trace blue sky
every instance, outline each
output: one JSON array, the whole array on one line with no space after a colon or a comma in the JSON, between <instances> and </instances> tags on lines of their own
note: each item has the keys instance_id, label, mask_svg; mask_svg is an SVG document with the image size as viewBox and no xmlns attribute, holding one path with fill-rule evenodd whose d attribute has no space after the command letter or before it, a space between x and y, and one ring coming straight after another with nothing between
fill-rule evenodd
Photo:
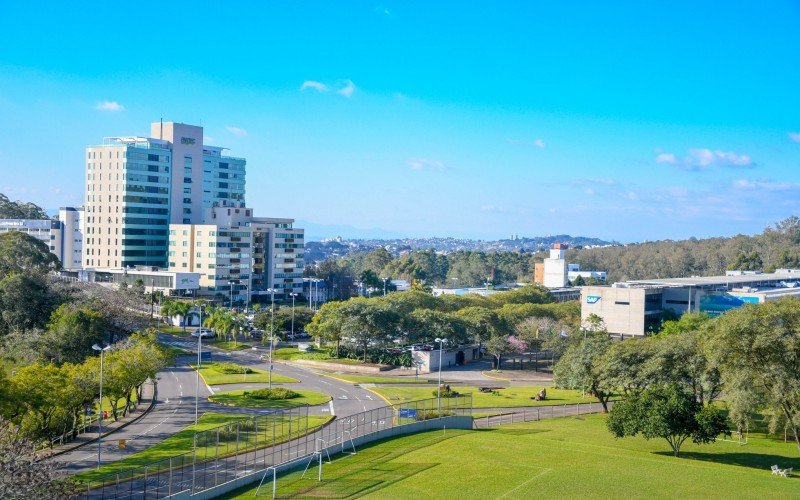
<instances>
[{"instance_id":1,"label":"blue sky","mask_svg":"<svg viewBox=\"0 0 800 500\"><path fill-rule=\"evenodd\" d=\"M792 1L738 2L429 2L225 2L52 3L46 9L31 2L0 1L0 192L50 208L82 202L83 148L112 135L146 134L158 118L203 125L210 142L248 159L247 202L263 215L292 217L313 225L315 233L356 232L417 236L444 235L496 239L515 233L529 236L566 233L629 241L754 233L800 210L800 6Z\"/></svg>"}]
</instances>

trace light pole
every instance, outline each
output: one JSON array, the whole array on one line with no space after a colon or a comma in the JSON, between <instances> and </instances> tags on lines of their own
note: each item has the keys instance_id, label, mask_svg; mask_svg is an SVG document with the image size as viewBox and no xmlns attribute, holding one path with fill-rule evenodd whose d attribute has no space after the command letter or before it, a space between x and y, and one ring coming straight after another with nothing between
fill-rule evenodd
<instances>
[{"instance_id":1,"label":"light pole","mask_svg":"<svg viewBox=\"0 0 800 500\"><path fill-rule=\"evenodd\" d=\"M383 296L385 297L387 292L387 283L388 277L383 277L385 278L382 278L384 286L383 292Z\"/></svg>"},{"instance_id":2,"label":"light pole","mask_svg":"<svg viewBox=\"0 0 800 500\"><path fill-rule=\"evenodd\" d=\"M203 307L202 303L198 304L199 310L199 325L197 333L198 335L197 360L196 386L195 401L195 427L198 422L198 409L199 395L200 379L201 357L201 351L202 343L201 343L203 331L203 323L202 319Z\"/></svg>"},{"instance_id":3,"label":"light pole","mask_svg":"<svg viewBox=\"0 0 800 500\"><path fill-rule=\"evenodd\" d=\"M273 362L273 358L274 328L274 296L275 288L270 288L266 290L271 293L271 310L270 337L269 339L270 343L269 350L269 370L268 381L269 385L268 388L271 389L272 380Z\"/></svg>"},{"instance_id":4,"label":"light pole","mask_svg":"<svg viewBox=\"0 0 800 500\"><path fill-rule=\"evenodd\" d=\"M235 281L231 280L230 282L229 280L230 288L230 306L229 304L230 309L233 309L233 288Z\"/></svg>"},{"instance_id":5,"label":"light pole","mask_svg":"<svg viewBox=\"0 0 800 500\"><path fill-rule=\"evenodd\" d=\"M98 344L93 344L92 349L100 352L100 373L99 396L98 429L98 470L101 465L101 451L102 429L103 414L102 405L103 374L104 352L110 349L111 346L100 347Z\"/></svg>"},{"instance_id":6,"label":"light pole","mask_svg":"<svg viewBox=\"0 0 800 500\"><path fill-rule=\"evenodd\" d=\"M290 338L294 341L294 330L295 308L295 298L296 298L298 294L296 293L291 293L289 294L292 298L292 308L291 329L291 334Z\"/></svg>"},{"instance_id":7,"label":"light pole","mask_svg":"<svg viewBox=\"0 0 800 500\"><path fill-rule=\"evenodd\" d=\"M443 338L436 338L435 341L438 342L440 347L439 352L439 361L437 393L437 399L438 417L441 417L441 380L442 358L443 344L447 343L447 339Z\"/></svg>"},{"instance_id":8,"label":"light pole","mask_svg":"<svg viewBox=\"0 0 800 500\"><path fill-rule=\"evenodd\" d=\"M458 280L458 278L457 277L453 277L452 279L453 283L453 287L454 289L458 287L456 285Z\"/></svg>"}]
</instances>

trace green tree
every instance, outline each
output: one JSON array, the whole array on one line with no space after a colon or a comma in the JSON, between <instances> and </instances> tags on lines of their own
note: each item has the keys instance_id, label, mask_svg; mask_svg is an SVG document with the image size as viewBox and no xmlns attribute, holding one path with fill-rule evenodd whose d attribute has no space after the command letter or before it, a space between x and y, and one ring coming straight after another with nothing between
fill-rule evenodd
<instances>
[{"instance_id":1,"label":"green tree","mask_svg":"<svg viewBox=\"0 0 800 500\"><path fill-rule=\"evenodd\" d=\"M319 342L325 341L335 343L335 357L339 357L339 349L342 338L342 331L344 319L341 310L345 303L343 302L334 301L323 304L313 317L310 323L306 325L306 329L311 336L318 339Z\"/></svg>"},{"instance_id":2,"label":"green tree","mask_svg":"<svg viewBox=\"0 0 800 500\"><path fill-rule=\"evenodd\" d=\"M61 264L56 256L50 252L48 246L43 242L25 233L15 231L0 234L0 280L10 274L17 273L28 276L33 275L42 275L61 268Z\"/></svg>"},{"instance_id":3,"label":"green tree","mask_svg":"<svg viewBox=\"0 0 800 500\"><path fill-rule=\"evenodd\" d=\"M613 342L605 331L587 332L585 338L569 346L564 354L555 365L553 370L555 386L562 388L587 390L592 396L596 397L603 407L604 412L608 412L608 402L616 387L608 380L603 371L603 362Z\"/></svg>"},{"instance_id":4,"label":"green tree","mask_svg":"<svg viewBox=\"0 0 800 500\"><path fill-rule=\"evenodd\" d=\"M495 369L500 370L502 367L502 356L509 353L513 352L514 348L508 340L508 336L502 335L497 335L486 341L485 345L487 352L495 358L494 365Z\"/></svg>"},{"instance_id":5,"label":"green tree","mask_svg":"<svg viewBox=\"0 0 800 500\"><path fill-rule=\"evenodd\" d=\"M107 333L111 327L103 313L95 308L90 304L79 305L71 304L63 304L51 314L43 345L46 357L53 359L59 362L80 363L92 354L92 345L97 343L102 344L106 339Z\"/></svg>"},{"instance_id":6,"label":"green tree","mask_svg":"<svg viewBox=\"0 0 800 500\"><path fill-rule=\"evenodd\" d=\"M347 302L341 309L341 313L345 318L342 325L342 338L362 349L364 362L366 362L368 350L371 345L378 346L386 345L397 335L400 319L397 314L384 306L366 299L354 299Z\"/></svg>"},{"instance_id":7,"label":"green tree","mask_svg":"<svg viewBox=\"0 0 800 500\"><path fill-rule=\"evenodd\" d=\"M502 321L494 311L485 307L475 306L470 306L459 310L453 314L454 317L460 319L465 326L467 338L476 342L483 342L495 335L502 333L503 329Z\"/></svg>"},{"instance_id":8,"label":"green tree","mask_svg":"<svg viewBox=\"0 0 800 500\"><path fill-rule=\"evenodd\" d=\"M0 192L0 219L31 219L42 220L49 219L48 215L42 208L35 204L30 202L12 201L5 195Z\"/></svg>"},{"instance_id":9,"label":"green tree","mask_svg":"<svg viewBox=\"0 0 800 500\"><path fill-rule=\"evenodd\" d=\"M599 361L599 375L603 380L606 387L619 389L626 397L637 396L648 387L657 382L664 380L671 380L671 378L663 374L660 365L653 361L659 348L654 338L632 338L619 342L613 342L606 353Z\"/></svg>"},{"instance_id":10,"label":"green tree","mask_svg":"<svg viewBox=\"0 0 800 500\"><path fill-rule=\"evenodd\" d=\"M35 328L41 328L45 326L56 304L57 299L49 290L46 280L42 275L34 274L12 274L7 276L0 281L0 330L7 332L13 330L26 331Z\"/></svg>"},{"instance_id":11,"label":"green tree","mask_svg":"<svg viewBox=\"0 0 800 500\"><path fill-rule=\"evenodd\" d=\"M726 419L721 409L708 405L702 405L690 394L686 393L674 384L656 386L647 389L639 395L631 397L614 405L607 419L607 427L615 437L635 436L641 434L645 439L664 438L673 450L674 456L678 457L682 445L689 437L697 444L713 442L719 434L728 434Z\"/></svg>"},{"instance_id":12,"label":"green tree","mask_svg":"<svg viewBox=\"0 0 800 500\"><path fill-rule=\"evenodd\" d=\"M420 309L414 311L405 323L407 342L411 343L420 342L432 341L436 338L447 338L451 345L457 345L465 343L468 339L466 329L463 322L458 318L443 312L427 309Z\"/></svg>"},{"instance_id":13,"label":"green tree","mask_svg":"<svg viewBox=\"0 0 800 500\"><path fill-rule=\"evenodd\" d=\"M705 352L713 364L719 368L723 381L729 391L745 391L751 393L750 398L762 401L768 409L783 415L788 426L792 429L797 446L800 450L800 298L787 297L761 304L749 304L718 317L704 340Z\"/></svg>"}]
</instances>

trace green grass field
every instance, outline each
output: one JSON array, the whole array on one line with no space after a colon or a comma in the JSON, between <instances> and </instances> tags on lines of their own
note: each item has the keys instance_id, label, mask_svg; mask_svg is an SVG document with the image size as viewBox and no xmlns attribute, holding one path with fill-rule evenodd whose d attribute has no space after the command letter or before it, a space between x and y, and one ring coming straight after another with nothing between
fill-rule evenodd
<instances>
[{"instance_id":1,"label":"green grass field","mask_svg":"<svg viewBox=\"0 0 800 500\"><path fill-rule=\"evenodd\" d=\"M168 325L162 325L158 327L158 331L169 334L174 335L183 336L187 336L192 332L189 330L185 330L181 327L177 327Z\"/></svg>"},{"instance_id":2,"label":"green grass field","mask_svg":"<svg viewBox=\"0 0 800 500\"><path fill-rule=\"evenodd\" d=\"M532 399L544 386L518 387L501 388L497 390L498 395L479 392L477 387L470 387L452 386L452 389L462 394L472 393L473 401L473 408L500 408L530 406L539 406L580 403L598 402L595 398L589 396L581 397L581 391L559 389L547 387L547 399L543 401L536 401ZM425 387L378 387L371 389L393 403L434 397L435 385Z\"/></svg>"},{"instance_id":3,"label":"green grass field","mask_svg":"<svg viewBox=\"0 0 800 500\"><path fill-rule=\"evenodd\" d=\"M793 443L752 436L746 446L728 442L718 442L708 445L685 444L681 458L674 458L666 441L635 438L615 439L605 428L605 416L594 415L583 418L555 419L477 431L435 431L388 440L358 449L355 456L335 456L333 463L323 465L323 482L316 482L316 471L302 479L299 472L278 478L278 495L282 498L458 498L462 499L505 498L714 498L735 499L798 498L800 479L774 477L768 468L775 463L783 467L800 467L797 448ZM251 485L223 498L252 498L257 485ZM267 483L259 494L271 495L271 485Z\"/></svg>"},{"instance_id":4,"label":"green grass field","mask_svg":"<svg viewBox=\"0 0 800 500\"><path fill-rule=\"evenodd\" d=\"M275 360L276 359L287 361L292 361L302 359L335 363L356 365L363 364L363 361L347 358L334 358L329 355L327 350L320 351L302 352L295 348L281 348L274 351L273 355Z\"/></svg>"},{"instance_id":5,"label":"green grass field","mask_svg":"<svg viewBox=\"0 0 800 500\"><path fill-rule=\"evenodd\" d=\"M252 383L267 383L269 379L269 375L267 371L251 368L254 373L248 373L246 376L242 374L231 374L221 373L215 369L216 363L206 363L201 366L200 373L207 385L219 385L241 383L251 382ZM278 374L273 372L272 377L272 382L281 384L284 383L299 383L298 380L287 376ZM196 369L196 363L189 365Z\"/></svg>"},{"instance_id":6,"label":"green grass field","mask_svg":"<svg viewBox=\"0 0 800 500\"><path fill-rule=\"evenodd\" d=\"M380 376L362 375L338 373L321 373L326 376L355 384L362 384L366 383L377 384L426 384L431 382L427 379L423 378L418 379L413 377L402 377Z\"/></svg>"},{"instance_id":7,"label":"green grass field","mask_svg":"<svg viewBox=\"0 0 800 500\"><path fill-rule=\"evenodd\" d=\"M250 344L240 341L236 342L232 341L223 341L214 341L207 344L210 346L229 351L235 351L249 349L252 347Z\"/></svg>"},{"instance_id":8,"label":"green grass field","mask_svg":"<svg viewBox=\"0 0 800 500\"><path fill-rule=\"evenodd\" d=\"M229 406L233 406L255 408L288 408L306 405L317 405L326 403L331 400L331 396L320 392L305 390L301 390L291 389L301 395L295 398L279 400L263 400L252 398L244 394L245 390L237 390L218 393L207 398L213 402Z\"/></svg>"}]
</instances>

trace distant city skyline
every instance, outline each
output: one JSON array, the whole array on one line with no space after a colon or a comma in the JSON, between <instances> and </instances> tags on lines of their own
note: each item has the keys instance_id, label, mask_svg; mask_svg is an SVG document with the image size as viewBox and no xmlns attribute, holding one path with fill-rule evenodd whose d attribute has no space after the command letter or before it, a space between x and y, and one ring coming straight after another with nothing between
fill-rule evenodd
<instances>
[{"instance_id":1,"label":"distant city skyline","mask_svg":"<svg viewBox=\"0 0 800 500\"><path fill-rule=\"evenodd\" d=\"M231 149L230 155L247 158L247 204L264 216L296 218L312 236L336 236L336 228L363 230L365 236L451 236L482 239L570 234L623 242L756 233L800 210L800 52L800 5L792 1L703 3L685 1L659 5L640 2L588 3L346 2L236 3L212 11L188 2L138 2L132 11L97 2L41 6L0 0L0 190L11 198L32 201L51 211L84 203L84 149L110 135L148 134L148 123L161 119L205 126L206 142Z\"/></svg>"}]
</instances>

